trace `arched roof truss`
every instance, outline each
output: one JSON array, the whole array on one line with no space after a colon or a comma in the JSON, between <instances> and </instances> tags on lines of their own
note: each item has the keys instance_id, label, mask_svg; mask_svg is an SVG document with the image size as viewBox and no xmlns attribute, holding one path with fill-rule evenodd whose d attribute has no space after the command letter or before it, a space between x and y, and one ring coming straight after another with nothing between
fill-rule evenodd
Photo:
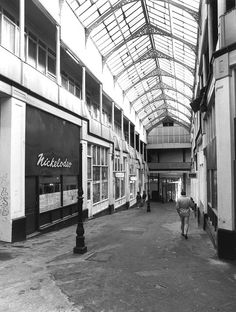
<instances>
[{"instance_id":1,"label":"arched roof truss","mask_svg":"<svg viewBox=\"0 0 236 312\"><path fill-rule=\"evenodd\" d=\"M101 54L104 63L113 74L115 83L118 82L135 111L140 115L141 120L145 122L144 127L149 131L156 123L149 121L150 107L158 96L160 105L165 105L165 111L156 109L155 114L161 120L167 116L171 116L183 126L189 128L189 124L179 117L186 118L184 114L188 115L189 105L193 97L193 88L194 84L199 13L199 0L85 0L65 0L69 5L85 28L86 40L91 37Z\"/></svg>"},{"instance_id":2,"label":"arched roof truss","mask_svg":"<svg viewBox=\"0 0 236 312\"><path fill-rule=\"evenodd\" d=\"M190 124L186 123L185 121L180 118L175 117L174 115L170 113L171 114L163 114L159 116L161 117L155 120L150 120L147 127L146 125L146 129L149 134L155 127L156 127L161 124L166 117L171 117L172 120L177 124L183 127L188 131L190 131Z\"/></svg>"},{"instance_id":3,"label":"arched roof truss","mask_svg":"<svg viewBox=\"0 0 236 312\"><path fill-rule=\"evenodd\" d=\"M124 91L125 95L126 94L134 87L138 84L145 80L150 79L148 78L156 77L160 80L161 77L169 77L177 80L181 82L185 85L191 90L192 90L192 85L185 81L180 78L176 77L172 74L167 72L164 70L160 70L160 68L156 68L149 73L140 79L135 82L125 90Z\"/></svg>"},{"instance_id":4,"label":"arched roof truss","mask_svg":"<svg viewBox=\"0 0 236 312\"><path fill-rule=\"evenodd\" d=\"M177 112L180 116L182 115L190 121L191 117L191 115L188 115L183 112L180 110L176 108L171 105L162 104L162 105L146 114L142 119L141 117L141 122L145 122L143 121L151 115L155 116L154 115L154 113L158 112L159 111L168 111L173 112L171 111Z\"/></svg>"},{"instance_id":5,"label":"arched roof truss","mask_svg":"<svg viewBox=\"0 0 236 312\"><path fill-rule=\"evenodd\" d=\"M135 100L130 103L130 104L132 108L135 104L136 103L141 100L141 98L151 92L156 90L161 91L166 90L170 90L180 94L188 100L191 101L191 98L182 92L178 90L173 87L163 83L159 83L154 86L146 91L145 91L141 94L139 94Z\"/></svg>"},{"instance_id":6,"label":"arched roof truss","mask_svg":"<svg viewBox=\"0 0 236 312\"><path fill-rule=\"evenodd\" d=\"M175 101L173 101L167 100L169 101L160 100L156 101L154 100L144 107L137 111L137 113L140 117L141 121L146 115L148 115L154 110L160 107L164 104L167 106L175 108L176 111L182 112L188 116L190 119L191 115L191 111L190 108L183 104Z\"/></svg>"}]
</instances>

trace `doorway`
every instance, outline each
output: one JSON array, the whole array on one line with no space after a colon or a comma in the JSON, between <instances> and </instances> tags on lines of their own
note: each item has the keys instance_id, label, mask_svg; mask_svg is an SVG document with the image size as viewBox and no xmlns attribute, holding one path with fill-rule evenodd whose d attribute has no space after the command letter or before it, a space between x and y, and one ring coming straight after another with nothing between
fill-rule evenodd
<instances>
[{"instance_id":1,"label":"doorway","mask_svg":"<svg viewBox=\"0 0 236 312\"><path fill-rule=\"evenodd\" d=\"M38 185L37 178L34 176L27 176L25 180L25 205L26 225L26 235L32 234L34 232L38 230L39 213L38 200L38 191L37 193Z\"/></svg>"}]
</instances>

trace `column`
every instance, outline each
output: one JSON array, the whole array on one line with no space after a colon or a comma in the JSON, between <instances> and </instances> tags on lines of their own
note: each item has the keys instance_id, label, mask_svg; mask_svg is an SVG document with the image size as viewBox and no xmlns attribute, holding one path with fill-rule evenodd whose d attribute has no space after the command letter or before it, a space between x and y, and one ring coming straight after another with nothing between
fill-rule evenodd
<instances>
[{"instance_id":1,"label":"column","mask_svg":"<svg viewBox=\"0 0 236 312\"><path fill-rule=\"evenodd\" d=\"M85 115L85 111L86 99L86 69L84 65L82 68L82 115Z\"/></svg>"},{"instance_id":2,"label":"column","mask_svg":"<svg viewBox=\"0 0 236 312\"><path fill-rule=\"evenodd\" d=\"M225 31L223 14L224 15L226 11L226 0L218 0L217 4L218 6L218 30L219 46L220 50L223 46L224 48L225 40L225 35L224 33Z\"/></svg>"},{"instance_id":3,"label":"column","mask_svg":"<svg viewBox=\"0 0 236 312\"><path fill-rule=\"evenodd\" d=\"M218 226L223 229L232 230L233 223L232 207L234 190L233 189L233 174L234 172L232 155L231 150L233 151L233 144L231 140L232 134L231 124L230 97L230 77L226 77L216 81L215 90L215 99L216 103L215 107L216 119L217 152L217 183L218 205Z\"/></svg>"},{"instance_id":4,"label":"column","mask_svg":"<svg viewBox=\"0 0 236 312\"><path fill-rule=\"evenodd\" d=\"M208 23L208 40L209 56L209 60L208 60L210 64L211 56L212 58L213 48L213 24L212 7L210 1L209 2L207 5L207 9Z\"/></svg>"},{"instance_id":5,"label":"column","mask_svg":"<svg viewBox=\"0 0 236 312\"><path fill-rule=\"evenodd\" d=\"M224 13L225 15L226 9L226 0L219 0L217 1L218 13L218 23L220 18Z\"/></svg>"},{"instance_id":6,"label":"column","mask_svg":"<svg viewBox=\"0 0 236 312\"><path fill-rule=\"evenodd\" d=\"M123 117L123 110L120 111L121 117L121 141L120 139L121 144L120 157L120 162L122 166L123 164L123 148L124 132Z\"/></svg>"},{"instance_id":7,"label":"column","mask_svg":"<svg viewBox=\"0 0 236 312\"><path fill-rule=\"evenodd\" d=\"M104 85L100 84L100 121L102 124L102 119L103 105L103 101L102 97L103 93L102 90L103 92L103 86Z\"/></svg>"},{"instance_id":8,"label":"column","mask_svg":"<svg viewBox=\"0 0 236 312\"><path fill-rule=\"evenodd\" d=\"M203 172L201 184L202 184L203 196L202 200L203 202L203 212L206 213L207 213L207 159L205 154L203 152ZM203 150L207 145L207 141L205 127L205 122L203 119L203 132L202 136L203 140L203 144L202 142Z\"/></svg>"},{"instance_id":9,"label":"column","mask_svg":"<svg viewBox=\"0 0 236 312\"><path fill-rule=\"evenodd\" d=\"M220 258L231 259L236 259L236 253L234 247L236 243L234 214L235 210L234 204L235 198L235 182L234 174L235 170L234 151L235 146L234 127L235 106L233 98L231 98L231 89L233 85L231 79L228 61L228 54L218 56L215 61L215 97L215 107L216 139L217 173L217 195L218 217L218 228L217 237L218 255Z\"/></svg>"},{"instance_id":10,"label":"column","mask_svg":"<svg viewBox=\"0 0 236 312\"><path fill-rule=\"evenodd\" d=\"M201 87L205 87L207 82L207 70L206 55L204 54L202 54L203 62L203 86Z\"/></svg>"},{"instance_id":11,"label":"column","mask_svg":"<svg viewBox=\"0 0 236 312\"><path fill-rule=\"evenodd\" d=\"M20 47L20 59L23 61L25 61L25 0L20 0L20 18L19 22L20 30L20 36L19 41Z\"/></svg>"},{"instance_id":12,"label":"column","mask_svg":"<svg viewBox=\"0 0 236 312\"><path fill-rule=\"evenodd\" d=\"M122 109L121 112L121 139L124 140L124 113Z\"/></svg>"},{"instance_id":13,"label":"column","mask_svg":"<svg viewBox=\"0 0 236 312\"><path fill-rule=\"evenodd\" d=\"M128 121L128 143L130 147L130 121Z\"/></svg>"},{"instance_id":14,"label":"column","mask_svg":"<svg viewBox=\"0 0 236 312\"><path fill-rule=\"evenodd\" d=\"M114 115L115 105L113 101L112 104L112 122L111 120L112 124L112 129L114 132Z\"/></svg>"},{"instance_id":15,"label":"column","mask_svg":"<svg viewBox=\"0 0 236 312\"><path fill-rule=\"evenodd\" d=\"M87 209L87 141L83 140L81 140L82 150L82 159L79 161L82 161L82 169L83 167L82 174L82 180L83 198L83 207L86 207Z\"/></svg>"},{"instance_id":16,"label":"column","mask_svg":"<svg viewBox=\"0 0 236 312\"><path fill-rule=\"evenodd\" d=\"M25 224L24 220L25 216L25 138L26 116L26 106L24 102L15 98L5 99L2 98L0 108L0 131L1 135L0 146L0 192L1 196L0 201L0 241L11 242L17 239L25 239Z\"/></svg>"},{"instance_id":17,"label":"column","mask_svg":"<svg viewBox=\"0 0 236 312\"><path fill-rule=\"evenodd\" d=\"M60 26L58 25L56 25L56 80L58 85L61 85L61 65L60 48Z\"/></svg>"},{"instance_id":18,"label":"column","mask_svg":"<svg viewBox=\"0 0 236 312\"><path fill-rule=\"evenodd\" d=\"M108 151L108 155L109 173L108 193L109 203L109 209L110 215L113 211L114 212L115 205L114 190L114 183L115 185L113 170L113 165L114 157L113 153L114 151L112 143Z\"/></svg>"}]
</instances>

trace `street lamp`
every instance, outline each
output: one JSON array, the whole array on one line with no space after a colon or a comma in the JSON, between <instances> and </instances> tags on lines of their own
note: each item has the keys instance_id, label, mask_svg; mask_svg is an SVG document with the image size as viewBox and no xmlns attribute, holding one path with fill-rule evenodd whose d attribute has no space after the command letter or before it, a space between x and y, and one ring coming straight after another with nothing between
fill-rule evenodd
<instances>
[{"instance_id":1,"label":"street lamp","mask_svg":"<svg viewBox=\"0 0 236 312\"><path fill-rule=\"evenodd\" d=\"M147 212L151 212L150 205L150 183L149 174L148 176L148 194L147 198L148 196L147 205Z\"/></svg>"},{"instance_id":2,"label":"street lamp","mask_svg":"<svg viewBox=\"0 0 236 312\"><path fill-rule=\"evenodd\" d=\"M87 252L87 248L85 245L84 231L83 222L82 208L83 206L83 198L82 179L82 144L80 144L79 159L79 174L78 185L79 183L78 192L78 219L76 233L76 245L73 250L74 253L82 254Z\"/></svg>"}]
</instances>

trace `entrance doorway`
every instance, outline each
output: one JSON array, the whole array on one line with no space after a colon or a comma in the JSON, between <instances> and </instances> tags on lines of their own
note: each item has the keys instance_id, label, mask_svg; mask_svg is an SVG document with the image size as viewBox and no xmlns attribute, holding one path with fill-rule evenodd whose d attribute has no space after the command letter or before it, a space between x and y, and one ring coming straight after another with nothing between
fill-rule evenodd
<instances>
[{"instance_id":1,"label":"entrance doorway","mask_svg":"<svg viewBox=\"0 0 236 312\"><path fill-rule=\"evenodd\" d=\"M26 235L32 234L34 232L38 230L39 213L37 189L37 178L34 176L29 176L31 177L26 177L25 182L25 204L26 224Z\"/></svg>"}]
</instances>

